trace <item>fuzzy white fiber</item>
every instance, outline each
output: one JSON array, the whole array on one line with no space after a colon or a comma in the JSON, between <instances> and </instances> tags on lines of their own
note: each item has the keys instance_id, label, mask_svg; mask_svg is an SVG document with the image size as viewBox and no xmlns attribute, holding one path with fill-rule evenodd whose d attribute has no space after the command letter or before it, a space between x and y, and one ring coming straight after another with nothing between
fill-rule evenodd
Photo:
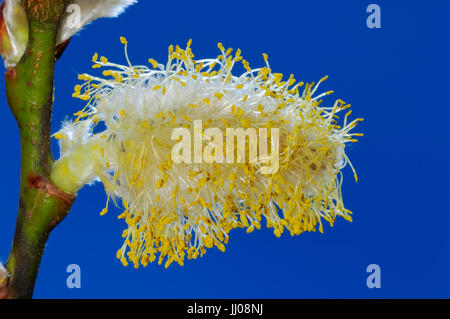
<instances>
[{"instance_id":1,"label":"fuzzy white fiber","mask_svg":"<svg viewBox=\"0 0 450 319\"><path fill-rule=\"evenodd\" d=\"M127 7L137 2L137 0L73 0L67 9L69 9L61 24L61 27L57 36L57 44L61 43L68 39L81 30L86 25L97 19L107 17L116 17L125 11ZM81 20L75 25L73 19L78 16Z\"/></svg>"}]
</instances>

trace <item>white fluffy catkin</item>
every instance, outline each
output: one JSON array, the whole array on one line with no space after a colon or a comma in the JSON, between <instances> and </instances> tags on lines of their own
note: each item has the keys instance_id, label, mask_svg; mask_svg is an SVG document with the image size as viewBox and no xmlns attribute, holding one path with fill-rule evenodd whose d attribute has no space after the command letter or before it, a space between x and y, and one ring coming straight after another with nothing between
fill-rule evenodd
<instances>
[{"instance_id":1,"label":"white fluffy catkin","mask_svg":"<svg viewBox=\"0 0 450 319\"><path fill-rule=\"evenodd\" d=\"M97 179L101 180L108 195L107 205L101 214L106 214L110 199L123 201L124 211L118 219L124 219L127 225L123 233L124 243L117 256L125 266L131 261L135 267L157 260L167 266L174 261L183 266L185 258L196 258L214 246L224 252L230 230L244 227L249 233L265 224L278 238L286 229L292 236L307 231L323 230L323 219L332 225L338 216L351 220L351 212L344 207L341 190L342 170L350 162L345 152L346 143L357 141L354 137L362 134L350 132L361 119L348 121L351 112L347 110L339 122L339 115L351 106L339 99L330 106L321 106L322 98L333 92L316 94L322 79L316 84L297 82L292 75L284 81L282 74L272 72L267 57L264 53L265 66L253 70L242 57L240 50L225 49L219 42L220 56L212 59L195 59L189 43L185 49L170 46L166 65L150 59L151 68L130 63L126 50L127 65L115 64L95 53L93 69L103 69L102 76L80 75L84 83L76 86L73 96L88 102L84 109L76 113L76 120L65 122L62 129L54 135L60 141L61 157L55 164L51 177L54 183L65 191L75 192L85 184ZM203 124L203 129L212 128L225 133L227 128L279 129L279 169L271 174L265 174L262 170L267 158L231 163L175 162L172 152L177 141L171 140L174 129L185 128L195 135L195 122L200 120ZM203 137L202 146L221 150L220 140ZM245 71L239 75L234 74L233 68L240 63ZM247 153L250 144L242 142L234 147L244 144ZM227 152L238 151L227 146ZM127 46L126 38L121 38L122 43ZM104 128L94 130L100 123Z\"/></svg>"}]
</instances>

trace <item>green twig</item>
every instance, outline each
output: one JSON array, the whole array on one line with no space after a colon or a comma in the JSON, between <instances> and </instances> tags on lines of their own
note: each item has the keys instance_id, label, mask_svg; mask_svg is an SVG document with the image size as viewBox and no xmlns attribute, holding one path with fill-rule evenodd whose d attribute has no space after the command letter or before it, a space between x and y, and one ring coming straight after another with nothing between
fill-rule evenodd
<instances>
[{"instance_id":1,"label":"green twig","mask_svg":"<svg viewBox=\"0 0 450 319\"><path fill-rule=\"evenodd\" d=\"M50 149L50 125L52 108L56 36L60 19L67 5L67 0L23 0L22 5L27 12L29 28L29 43L25 54L19 64L13 68L8 68L5 74L6 92L9 106L17 121L20 131L22 159L21 164L21 177L19 206L13 245L6 267L10 275L6 287L0 290L0 295L9 298L31 298L45 244L51 231L67 214L76 196L61 191L49 181L50 170L53 160Z\"/></svg>"}]
</instances>

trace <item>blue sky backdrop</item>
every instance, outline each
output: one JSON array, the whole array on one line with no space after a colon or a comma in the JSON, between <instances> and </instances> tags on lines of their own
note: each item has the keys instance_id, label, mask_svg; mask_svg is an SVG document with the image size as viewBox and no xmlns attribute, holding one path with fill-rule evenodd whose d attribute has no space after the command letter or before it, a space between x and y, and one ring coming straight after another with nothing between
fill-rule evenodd
<instances>
[{"instance_id":1,"label":"blue sky backdrop","mask_svg":"<svg viewBox=\"0 0 450 319\"><path fill-rule=\"evenodd\" d=\"M339 218L334 227L325 227L325 233L307 233L292 238L287 232L278 240L268 228L248 234L241 230L233 230L225 254L213 248L201 259L186 262L183 268L174 263L168 269L153 263L144 269L124 268L114 255L122 243L121 233L125 226L123 220L117 220L118 209L112 210L105 216L99 216L106 199L101 183L82 189L69 215L53 232L48 242L37 281L34 297L39 298L450 298L450 210L448 205L450 152L449 106L450 78L450 5L448 1L364 0L268 1L141 1L118 18L97 20L74 37L56 67L54 112L52 130L56 131L65 117L77 111L83 104L71 97L73 86L78 83L77 74L91 71L91 57L95 51L113 61L125 62L120 36L128 38L130 59L137 64L145 64L150 57L165 63L169 44L185 45L189 38L193 39L192 47L197 57L210 57L218 55L217 42L223 42L226 47L240 48L252 66L263 65L262 52L268 53L273 72L293 73L299 81L315 82L325 75L330 76L321 89L336 91L323 102L332 104L337 97L353 105L353 115L366 119L357 129L365 134L359 142L348 147L348 153L359 175L359 182L355 183L350 167L344 169L343 195L346 206L354 212L354 223ZM2 169L0 227L0 260L6 261L12 243L18 199L20 146L17 125L5 101L4 79L0 76L0 99L2 150L0 160ZM377 263L381 268L381 289L369 289L366 285L366 266ZM70 264L79 264L82 272L81 289L68 289L66 267ZM366 8L371 2L381 6L381 29L368 29ZM58 150L53 140L53 153L58 156Z\"/></svg>"}]
</instances>

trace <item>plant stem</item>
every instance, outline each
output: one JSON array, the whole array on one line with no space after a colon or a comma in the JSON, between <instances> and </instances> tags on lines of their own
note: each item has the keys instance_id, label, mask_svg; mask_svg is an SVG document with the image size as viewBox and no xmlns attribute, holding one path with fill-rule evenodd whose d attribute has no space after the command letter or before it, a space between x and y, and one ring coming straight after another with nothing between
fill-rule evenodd
<instances>
[{"instance_id":1,"label":"plant stem","mask_svg":"<svg viewBox=\"0 0 450 319\"><path fill-rule=\"evenodd\" d=\"M20 131L22 160L21 161L21 176L19 206L13 245L6 267L10 275L6 288L6 298L31 298L45 244L51 231L67 214L75 198L72 194L63 192L49 181L50 170L53 162L50 147L50 125L52 108L56 36L60 19L64 11L66 4L66 0L23 0L22 5L27 12L29 28L29 40L27 49L20 63L15 68L8 68L5 74L6 92L9 106L17 121Z\"/></svg>"}]
</instances>

